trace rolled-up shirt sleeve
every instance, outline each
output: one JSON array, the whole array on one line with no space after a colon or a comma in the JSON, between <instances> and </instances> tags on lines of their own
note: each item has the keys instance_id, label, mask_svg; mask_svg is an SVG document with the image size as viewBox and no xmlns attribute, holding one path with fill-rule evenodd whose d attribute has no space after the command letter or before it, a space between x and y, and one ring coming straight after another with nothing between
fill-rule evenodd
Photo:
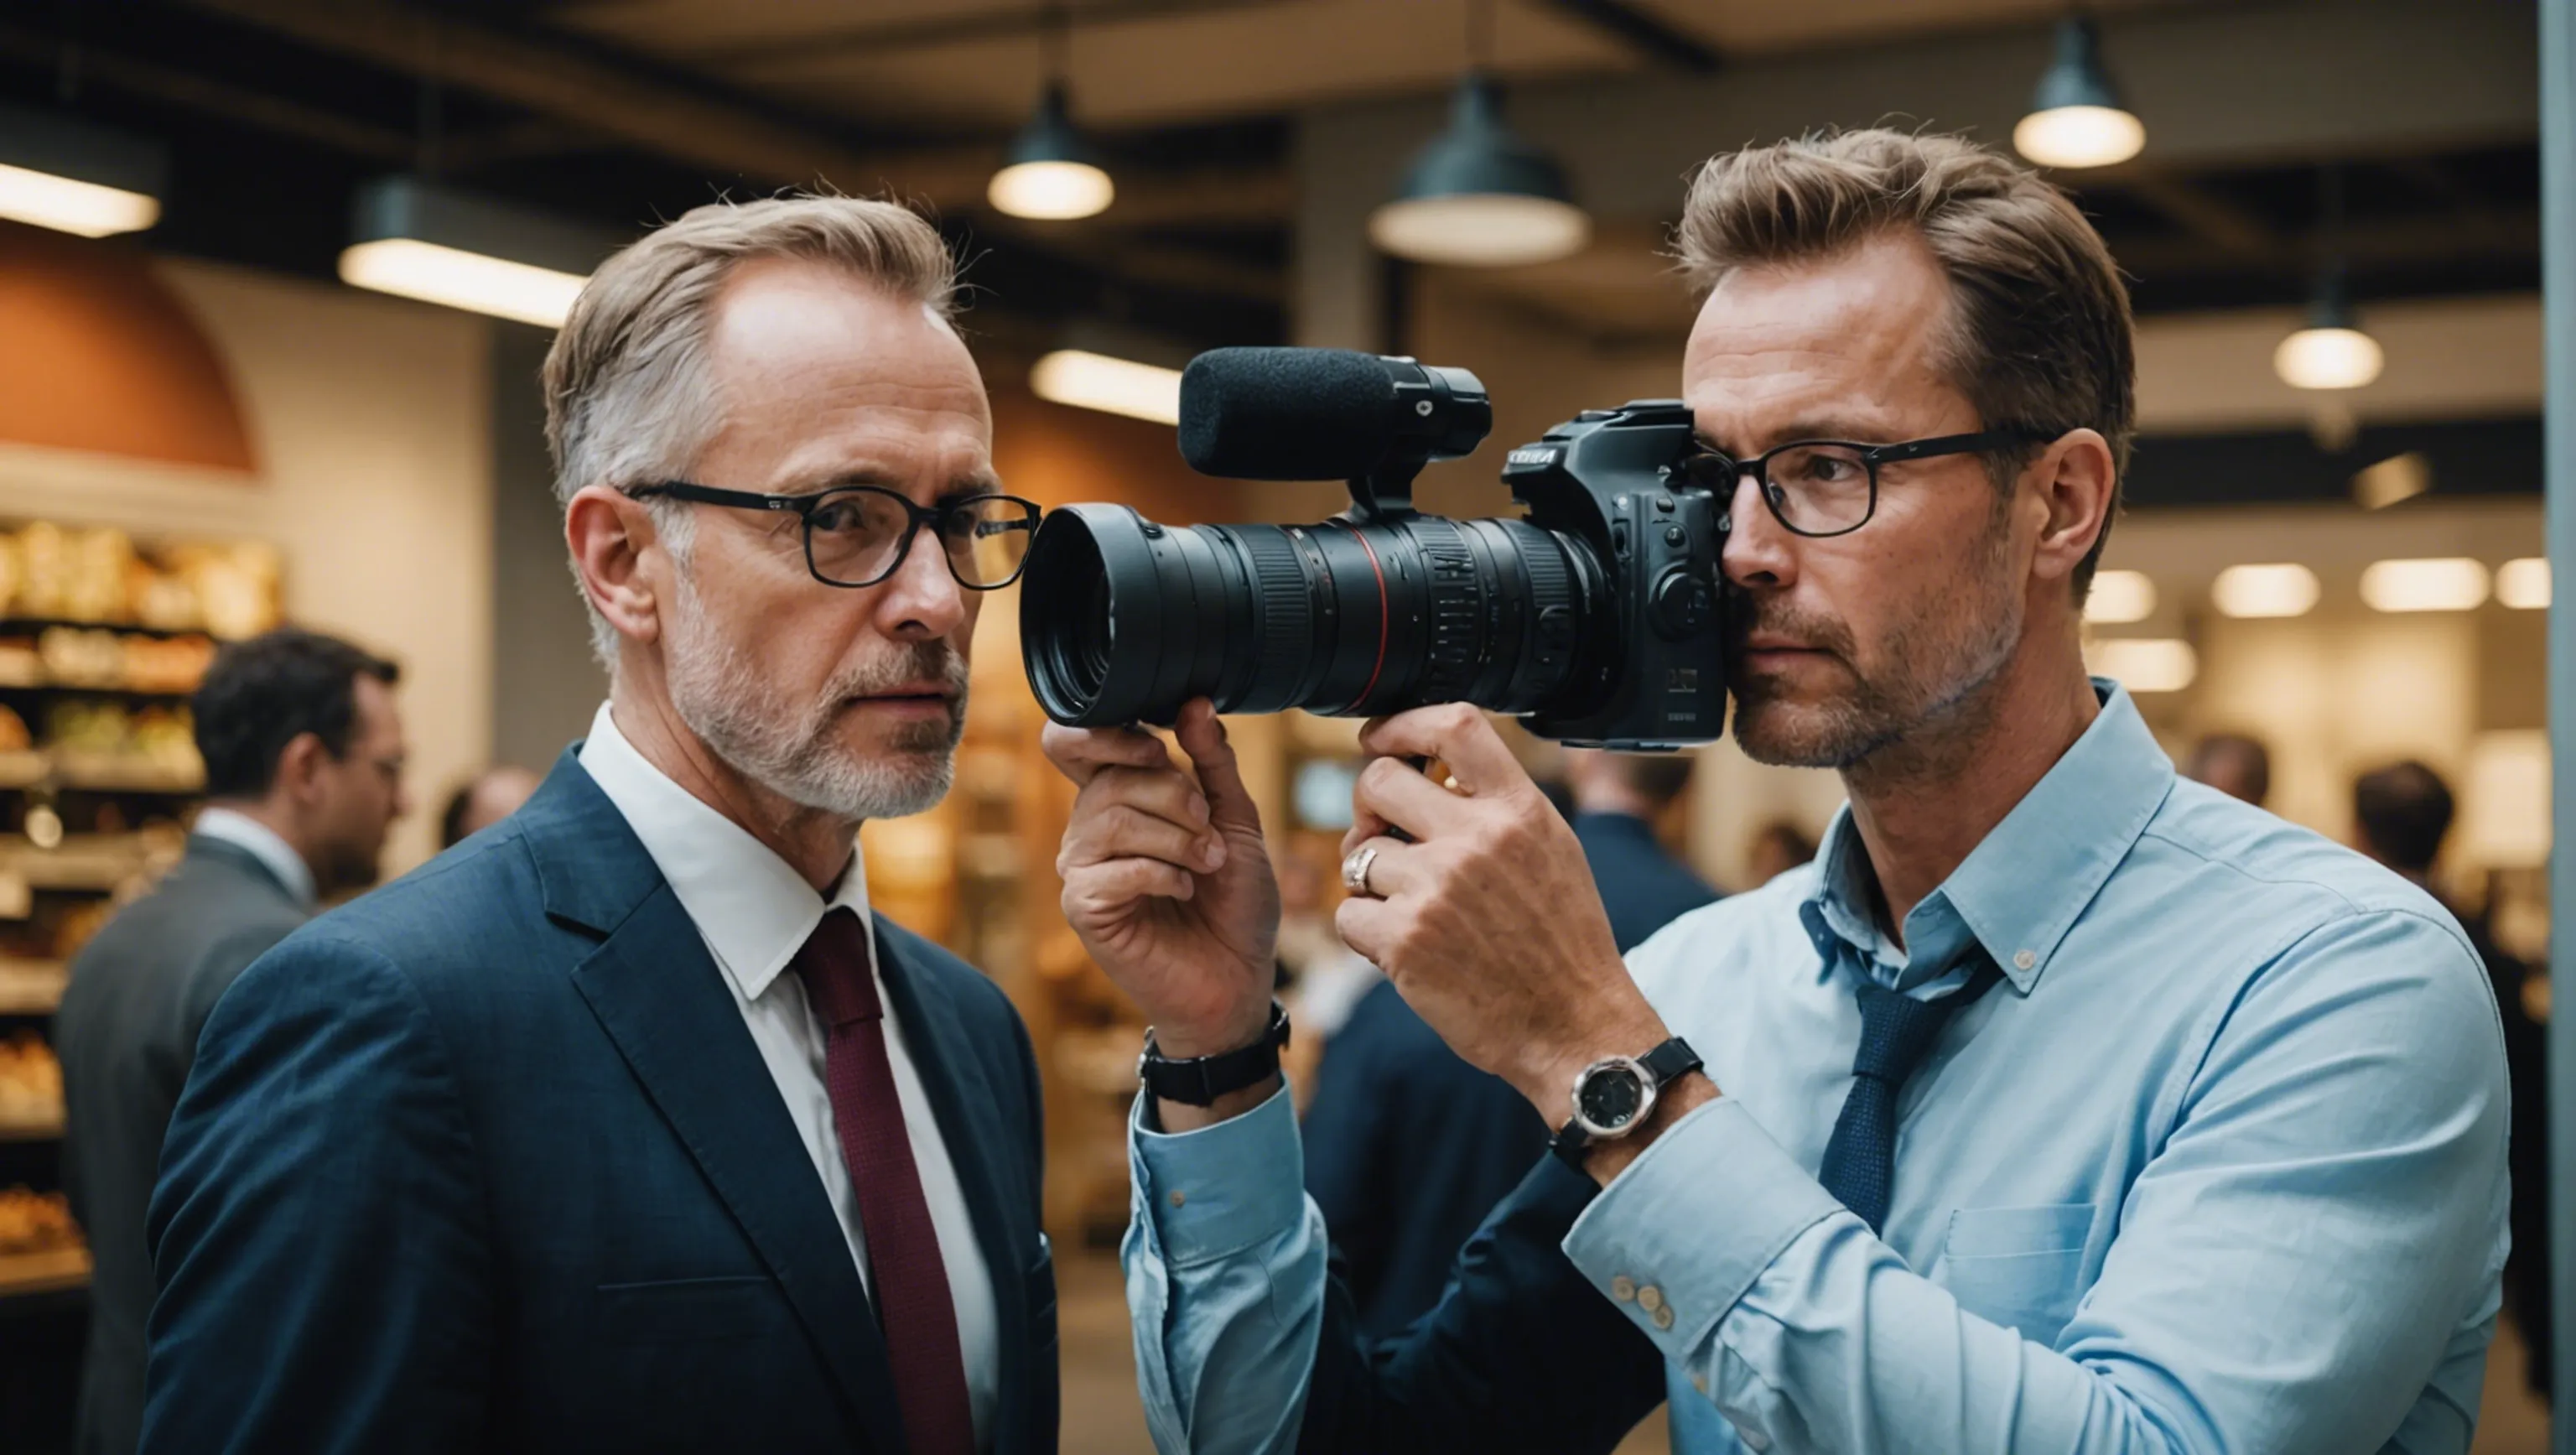
<instances>
[{"instance_id":1,"label":"rolled-up shirt sleeve","mask_svg":"<svg viewBox=\"0 0 2576 1455\"><path fill-rule=\"evenodd\" d=\"M1152 1438L1162 1455L1267 1455L1294 1449L1322 1325L1328 1244L1322 1216L1303 1189L1302 1151L1291 1098L1283 1091L1253 1110L1208 1128L1171 1135L1154 1130L1151 1099L1140 1096L1131 1118L1132 1221L1122 1249L1140 1389Z\"/></svg>"}]
</instances>

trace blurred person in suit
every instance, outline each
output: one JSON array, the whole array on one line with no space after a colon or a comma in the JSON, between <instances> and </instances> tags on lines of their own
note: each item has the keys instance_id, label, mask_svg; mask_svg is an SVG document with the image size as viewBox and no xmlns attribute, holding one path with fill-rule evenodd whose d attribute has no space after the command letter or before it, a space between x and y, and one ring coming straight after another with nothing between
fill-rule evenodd
<instances>
[{"instance_id":1,"label":"blurred person in suit","mask_svg":"<svg viewBox=\"0 0 2576 1455\"><path fill-rule=\"evenodd\" d=\"M206 796L179 865L150 892L122 909L76 956L53 1032L66 1083L66 1188L93 1254L91 1314L79 1406L77 1448L85 1455L123 1455L136 1449L143 1410L147 1319L155 1292L144 1226L166 1130L213 1006L245 968L313 915L317 902L374 883L387 830L408 808L402 782L406 746L393 695L397 666L329 636L289 628L224 647L191 701L195 741L206 764Z\"/></svg>"},{"instance_id":2,"label":"blurred person in suit","mask_svg":"<svg viewBox=\"0 0 2576 1455\"><path fill-rule=\"evenodd\" d=\"M1393 984L1380 978L1357 1003L1326 1049L1303 1127L1307 1188L1331 1229L1361 1330L1374 1338L1394 1334L1437 1304L1461 1246L1545 1151L1549 1128L1511 1084L1464 1061L1411 1009ZM1571 820L1623 954L1678 917L1719 897L1695 873L1662 849L1653 822L1687 791L1693 760L1687 756L1622 754L1576 749L1566 753L1567 781L1575 810Z\"/></svg>"},{"instance_id":3,"label":"blurred person in suit","mask_svg":"<svg viewBox=\"0 0 2576 1455\"><path fill-rule=\"evenodd\" d=\"M1680 915L1715 901L1719 896L1696 872L1666 851L1656 837L1655 823L1688 789L1695 760L1686 754L1630 754L1570 748L1566 753L1566 775L1576 810L1570 820L1608 914L1617 948L1624 954Z\"/></svg>"},{"instance_id":4,"label":"blurred person in suit","mask_svg":"<svg viewBox=\"0 0 2576 1455\"><path fill-rule=\"evenodd\" d=\"M543 780L532 771L509 763L490 767L466 781L451 794L440 818L440 848L451 848L473 834L510 816L533 795Z\"/></svg>"},{"instance_id":5,"label":"blurred person in suit","mask_svg":"<svg viewBox=\"0 0 2576 1455\"><path fill-rule=\"evenodd\" d=\"M2238 800L2261 808L2267 802L2272 779L2268 749L2261 740L2241 733L2217 733L2203 738L2193 747L2182 775L2214 788Z\"/></svg>"},{"instance_id":6,"label":"blurred person in suit","mask_svg":"<svg viewBox=\"0 0 2576 1455\"><path fill-rule=\"evenodd\" d=\"M2549 1208L2549 1109L2546 1024L2531 1015L2522 992L2532 969L2496 944L2483 917L2453 909L2489 974L2502 1024L2512 1115L2506 1152L2512 1192L2509 1217L2512 1245L2505 1276L2505 1295L2524 1340L2526 1385L2544 1398L2550 1394L2554 1337ZM2455 818L2455 800L2446 782L2429 765L2409 759L2359 776L2352 789L2357 848L2447 904L2430 875Z\"/></svg>"},{"instance_id":7,"label":"blurred person in suit","mask_svg":"<svg viewBox=\"0 0 2576 1455\"><path fill-rule=\"evenodd\" d=\"M954 264L937 231L901 206L836 196L701 206L602 263L554 340L543 377L567 545L610 679L608 701L525 807L409 878L303 929L248 970L219 1007L173 1124L149 1226L163 1293L154 1313L144 1449L174 1452L637 1450L1029 1455L1056 1446L1053 1261L1040 1230L1040 1089L1028 1035L1002 992L973 968L871 910L855 834L862 820L923 812L946 794L966 708L968 653L983 591L1014 579L1038 511L998 492L983 383L951 320Z\"/></svg>"}]
</instances>

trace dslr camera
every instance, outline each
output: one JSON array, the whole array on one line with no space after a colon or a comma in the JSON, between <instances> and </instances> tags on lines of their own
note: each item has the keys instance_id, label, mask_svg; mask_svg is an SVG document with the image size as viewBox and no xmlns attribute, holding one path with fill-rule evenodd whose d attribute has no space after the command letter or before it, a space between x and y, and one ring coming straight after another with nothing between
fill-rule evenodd
<instances>
[{"instance_id":1,"label":"dslr camera","mask_svg":"<svg viewBox=\"0 0 2576 1455\"><path fill-rule=\"evenodd\" d=\"M1379 715L1450 700L1518 716L1534 734L1576 745L1636 750L1677 748L1718 738L1724 725L1725 597L1718 576L1729 503L1680 467L1694 449L1690 413L1679 400L1646 400L1584 413L1509 453L1501 476L1525 516L1457 520L1415 511L1411 483L1425 463L1468 455L1492 429L1486 389L1468 371L1343 350L1236 348L1200 354L1183 375L1179 446L1201 474L1259 480L1348 480L1351 510L1317 525L1162 526L1121 505L1079 504L1048 513L1030 548L1020 610L1024 661L1041 707L1056 722L1083 727L1171 721L1188 698L1207 695L1219 711Z\"/></svg>"}]
</instances>

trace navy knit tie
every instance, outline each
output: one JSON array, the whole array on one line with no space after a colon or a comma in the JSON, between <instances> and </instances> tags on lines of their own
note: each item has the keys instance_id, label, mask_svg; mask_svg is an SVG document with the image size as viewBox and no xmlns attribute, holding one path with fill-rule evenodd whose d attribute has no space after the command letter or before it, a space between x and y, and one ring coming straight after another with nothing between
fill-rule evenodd
<instances>
[{"instance_id":1,"label":"navy knit tie","mask_svg":"<svg viewBox=\"0 0 2576 1455\"><path fill-rule=\"evenodd\" d=\"M1979 967L1959 990L1935 1000L1921 1001L1869 980L1857 988L1862 1027L1853 1068L1855 1078L1825 1150L1819 1172L1821 1185L1877 1233L1889 1207L1898 1100L1904 1085L1954 1015L1983 994L2001 977L1980 948L1971 948Z\"/></svg>"}]
</instances>

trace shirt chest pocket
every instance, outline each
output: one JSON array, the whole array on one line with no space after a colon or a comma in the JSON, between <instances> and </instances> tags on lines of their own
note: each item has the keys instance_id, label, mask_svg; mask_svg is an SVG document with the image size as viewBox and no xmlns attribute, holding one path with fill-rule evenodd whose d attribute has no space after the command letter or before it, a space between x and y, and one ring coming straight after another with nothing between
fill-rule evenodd
<instances>
[{"instance_id":1,"label":"shirt chest pocket","mask_svg":"<svg viewBox=\"0 0 2576 1455\"><path fill-rule=\"evenodd\" d=\"M2083 1291L2087 1249L2097 1210L2091 1203L1958 1209L1952 1214L1934 1280L1949 1291L1968 1312L2017 1331L2026 1339L2051 1345L2069 1320Z\"/></svg>"}]
</instances>

